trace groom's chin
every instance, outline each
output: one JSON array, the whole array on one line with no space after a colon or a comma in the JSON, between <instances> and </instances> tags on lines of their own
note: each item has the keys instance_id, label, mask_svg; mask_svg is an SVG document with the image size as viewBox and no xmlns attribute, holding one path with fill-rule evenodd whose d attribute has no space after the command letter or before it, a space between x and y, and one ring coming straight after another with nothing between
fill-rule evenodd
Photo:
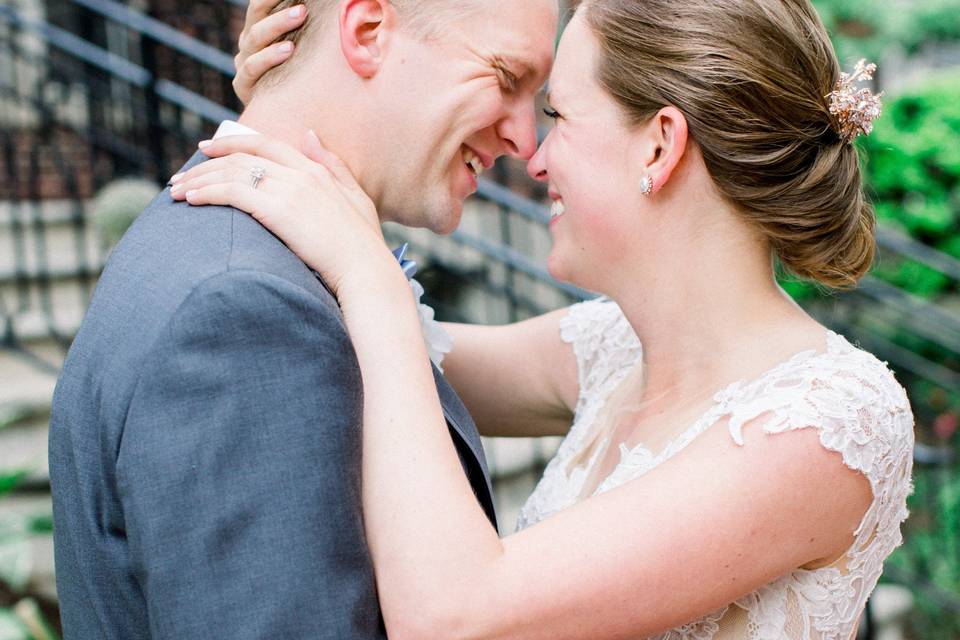
<instances>
[{"instance_id":1,"label":"groom's chin","mask_svg":"<svg viewBox=\"0 0 960 640\"><path fill-rule=\"evenodd\" d=\"M463 214L464 203L458 200L453 200L423 212L423 218L424 224L420 225L439 235L448 235L454 232L459 226Z\"/></svg>"}]
</instances>

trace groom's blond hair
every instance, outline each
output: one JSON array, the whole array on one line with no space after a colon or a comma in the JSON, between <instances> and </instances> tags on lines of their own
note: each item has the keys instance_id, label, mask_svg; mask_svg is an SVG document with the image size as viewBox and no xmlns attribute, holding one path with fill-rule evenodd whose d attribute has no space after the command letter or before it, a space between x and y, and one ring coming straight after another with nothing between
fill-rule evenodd
<instances>
[{"instance_id":1,"label":"groom's blond hair","mask_svg":"<svg viewBox=\"0 0 960 640\"><path fill-rule=\"evenodd\" d=\"M421 39L430 39L440 34L443 27L481 4L481 0L388 0L394 6L405 26ZM277 42L289 40L299 49L310 42L320 30L325 20L329 19L331 11L343 0L281 0L270 13L276 13L300 5L305 5L308 12L307 19L301 27L278 38ZM289 74L292 67L289 63L271 69L257 81L257 87L277 83ZM260 0L268 2L273 0Z\"/></svg>"}]
</instances>

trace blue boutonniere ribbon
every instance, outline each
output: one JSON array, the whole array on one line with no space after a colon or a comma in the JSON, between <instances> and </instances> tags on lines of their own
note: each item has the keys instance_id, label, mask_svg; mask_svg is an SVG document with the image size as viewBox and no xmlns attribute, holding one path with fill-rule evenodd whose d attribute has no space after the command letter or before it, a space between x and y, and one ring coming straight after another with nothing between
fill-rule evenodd
<instances>
[{"instance_id":1,"label":"blue boutonniere ribbon","mask_svg":"<svg viewBox=\"0 0 960 640\"><path fill-rule=\"evenodd\" d=\"M409 247L409 243L405 243L392 252L400 265L402 270L408 281L414 277L418 269L417 264L415 261L405 259L406 253Z\"/></svg>"},{"instance_id":2,"label":"blue boutonniere ribbon","mask_svg":"<svg viewBox=\"0 0 960 640\"><path fill-rule=\"evenodd\" d=\"M442 362L445 355L451 351L453 344L452 339L438 322L434 318L434 310L420 301L424 293L423 287L414 277L417 271L417 262L404 258L410 245L406 243L392 252L398 262L410 285L417 307L423 336L430 359L442 373Z\"/></svg>"}]
</instances>

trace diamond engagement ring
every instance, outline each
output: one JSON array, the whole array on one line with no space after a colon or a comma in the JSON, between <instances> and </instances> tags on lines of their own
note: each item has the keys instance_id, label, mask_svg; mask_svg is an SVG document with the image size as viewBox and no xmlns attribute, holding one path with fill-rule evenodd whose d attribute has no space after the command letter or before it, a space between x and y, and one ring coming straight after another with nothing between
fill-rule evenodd
<instances>
[{"instance_id":1,"label":"diamond engagement ring","mask_svg":"<svg viewBox=\"0 0 960 640\"><path fill-rule=\"evenodd\" d=\"M254 167L250 169L251 181L251 185L253 189L257 189L260 183L266 175L266 170L262 167Z\"/></svg>"}]
</instances>

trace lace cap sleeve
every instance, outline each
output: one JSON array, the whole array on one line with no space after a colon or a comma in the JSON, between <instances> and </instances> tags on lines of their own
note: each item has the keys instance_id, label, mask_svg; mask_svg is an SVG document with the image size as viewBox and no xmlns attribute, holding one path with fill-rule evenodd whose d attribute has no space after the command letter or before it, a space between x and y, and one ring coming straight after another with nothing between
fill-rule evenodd
<instances>
[{"instance_id":1,"label":"lace cap sleeve","mask_svg":"<svg viewBox=\"0 0 960 640\"><path fill-rule=\"evenodd\" d=\"M578 364L578 374L581 399L587 397L614 374L636 363L641 355L641 346L638 338L617 304L608 298L601 297L571 306L568 313L560 320L560 335L562 340L572 345Z\"/></svg>"},{"instance_id":2,"label":"lace cap sleeve","mask_svg":"<svg viewBox=\"0 0 960 640\"><path fill-rule=\"evenodd\" d=\"M912 489L913 432L914 420L906 394L887 366L872 355L857 348L838 335L830 333L827 353L794 359L756 385L737 390L729 400L729 426L733 439L741 445L744 424L765 415L762 429L771 434L815 427L824 448L841 454L846 466L865 475L871 486L873 499L854 534L854 541L844 557L845 572L833 567L806 572L796 572L786 579L799 592L811 624L822 638L847 637L881 575L884 561L902 541L900 525L908 516L906 500Z\"/></svg>"},{"instance_id":3,"label":"lace cap sleeve","mask_svg":"<svg viewBox=\"0 0 960 640\"><path fill-rule=\"evenodd\" d=\"M821 443L826 449L840 453L846 466L863 474L871 484L874 500L857 532L861 553L870 546L875 557L883 558L901 542L899 526L908 515L906 499L912 489L911 479L914 438L914 420L906 393L887 366L872 355L853 346L840 336L831 333L827 353L793 361L758 384L739 391L737 400L731 402L728 412L730 433L737 444L743 444L742 429L746 423L765 414L770 417L763 422L763 431L772 434L807 428L817 429Z\"/></svg>"}]
</instances>

